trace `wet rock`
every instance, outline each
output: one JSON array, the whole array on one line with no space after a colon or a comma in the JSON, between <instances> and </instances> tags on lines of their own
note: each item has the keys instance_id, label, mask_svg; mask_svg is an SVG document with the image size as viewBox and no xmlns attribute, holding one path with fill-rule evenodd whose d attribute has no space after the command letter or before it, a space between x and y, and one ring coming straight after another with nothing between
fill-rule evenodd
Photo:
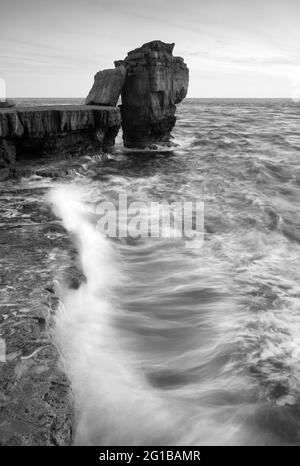
<instances>
[{"instance_id":1,"label":"wet rock","mask_svg":"<svg viewBox=\"0 0 300 466\"><path fill-rule=\"evenodd\" d=\"M169 44L159 41L152 41L128 53L124 61L115 62L116 67L122 65L127 66L127 75L122 92L122 104L121 108L124 145L128 147L146 148L154 144L165 145L170 142L171 133L176 121L175 113L177 104L186 96L188 87L189 75L188 69L182 58L172 56L174 44Z\"/></svg>"},{"instance_id":2,"label":"wet rock","mask_svg":"<svg viewBox=\"0 0 300 466\"><path fill-rule=\"evenodd\" d=\"M77 264L73 264L65 269L61 275L58 275L58 283L59 281L61 287L67 290L71 289L76 290L84 283L86 283L86 278L84 274L82 272Z\"/></svg>"},{"instance_id":3,"label":"wet rock","mask_svg":"<svg viewBox=\"0 0 300 466\"><path fill-rule=\"evenodd\" d=\"M109 69L100 71L95 75L94 79L94 83L86 99L86 105L103 105L116 106L123 86L125 82L126 74L126 67L122 65L113 69Z\"/></svg>"},{"instance_id":4,"label":"wet rock","mask_svg":"<svg viewBox=\"0 0 300 466\"><path fill-rule=\"evenodd\" d=\"M44 189L29 190L25 189L14 183L13 196L1 198L1 214L5 220L5 227L0 230L0 255L1 259L0 288L1 299L0 314L0 445L72 445L72 433L74 414L73 395L68 378L64 372L61 360L52 338L53 318L58 305L58 298L54 292L54 280L60 269L54 261L53 254L54 248L61 248L62 251L71 250L70 242L62 227L55 223L55 218L50 209L41 199L45 193ZM14 216L6 216L5 212L13 212ZM50 236L49 231L58 233ZM23 225L24 218L27 225Z\"/></svg>"},{"instance_id":5,"label":"wet rock","mask_svg":"<svg viewBox=\"0 0 300 466\"><path fill-rule=\"evenodd\" d=\"M10 141L0 139L0 180L4 180L5 179L10 175L11 171L15 166L16 160L16 151L14 143Z\"/></svg>"},{"instance_id":6,"label":"wet rock","mask_svg":"<svg viewBox=\"0 0 300 466\"><path fill-rule=\"evenodd\" d=\"M6 357L0 361L0 445L69 445L72 441L73 409L73 396L70 388L70 384L60 365L59 355L49 336L49 327L50 321L48 309L42 305L37 309L26 310L26 313L11 312L1 325L1 337L6 343Z\"/></svg>"},{"instance_id":7,"label":"wet rock","mask_svg":"<svg viewBox=\"0 0 300 466\"><path fill-rule=\"evenodd\" d=\"M94 154L98 152L113 150L115 139L121 124L120 108L114 107L75 105L73 106L29 107L10 109L0 109L0 170L14 167L16 160L36 158L43 158L56 154L63 158L68 155Z\"/></svg>"},{"instance_id":8,"label":"wet rock","mask_svg":"<svg viewBox=\"0 0 300 466\"><path fill-rule=\"evenodd\" d=\"M53 346L48 345L44 347L31 358L7 360L6 364L0 364L1 377L0 386L0 391L2 395L0 399L0 445L70 445L72 441L73 407L73 402L69 387L69 382L59 367L58 360L58 354Z\"/></svg>"}]
</instances>

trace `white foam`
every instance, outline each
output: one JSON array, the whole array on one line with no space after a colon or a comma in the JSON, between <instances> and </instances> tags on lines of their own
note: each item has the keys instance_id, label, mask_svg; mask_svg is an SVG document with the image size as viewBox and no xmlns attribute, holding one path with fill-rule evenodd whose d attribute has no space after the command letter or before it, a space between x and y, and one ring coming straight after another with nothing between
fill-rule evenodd
<instances>
[{"instance_id":1,"label":"white foam","mask_svg":"<svg viewBox=\"0 0 300 466\"><path fill-rule=\"evenodd\" d=\"M57 215L61 217L67 230L77 237L83 272L88 280L77 290L60 290L61 303L56 315L54 337L61 354L64 367L71 380L74 391L77 417L75 443L89 445L195 445L202 443L211 444L219 443L229 444L234 442L239 430L237 423L232 420L235 415L234 406L228 414L228 407L212 406L197 406L193 400L189 403L178 393L156 389L149 384L143 373L141 356L134 349L127 334L119 331L114 321L124 312L114 304L114 288L122 279L118 271L117 260L109 242L96 231L87 214L88 206L82 202L83 195L69 186L54 188L50 194L50 200ZM216 413L222 418L226 422L219 422Z\"/></svg>"}]
</instances>

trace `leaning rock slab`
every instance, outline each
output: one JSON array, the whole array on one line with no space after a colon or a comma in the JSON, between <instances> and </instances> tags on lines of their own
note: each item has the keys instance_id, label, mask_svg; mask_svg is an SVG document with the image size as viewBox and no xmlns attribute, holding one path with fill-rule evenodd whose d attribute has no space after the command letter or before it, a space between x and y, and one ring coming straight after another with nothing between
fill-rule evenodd
<instances>
[{"instance_id":1,"label":"leaning rock slab","mask_svg":"<svg viewBox=\"0 0 300 466\"><path fill-rule=\"evenodd\" d=\"M125 82L126 74L126 66L120 66L115 69L109 69L100 71L96 74L94 78L94 82L93 86L88 95L86 99L86 105L104 105L113 106L117 105L118 100L123 86Z\"/></svg>"}]
</instances>

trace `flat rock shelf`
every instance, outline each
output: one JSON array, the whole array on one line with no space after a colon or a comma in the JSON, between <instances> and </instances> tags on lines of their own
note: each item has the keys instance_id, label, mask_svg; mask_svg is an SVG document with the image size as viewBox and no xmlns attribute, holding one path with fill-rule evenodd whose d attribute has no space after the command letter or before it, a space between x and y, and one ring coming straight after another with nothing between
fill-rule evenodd
<instances>
[{"instance_id":1,"label":"flat rock shelf","mask_svg":"<svg viewBox=\"0 0 300 466\"><path fill-rule=\"evenodd\" d=\"M48 185L32 188L29 181L19 182L9 181L2 183L0 195L0 374L0 445L68 445L72 443L74 417L73 396L69 380L65 372L57 349L52 338L53 319L59 300L55 292L53 278L64 282L68 288L77 288L84 278L77 268L75 253L63 228L52 213L45 199ZM58 264L55 251L61 251L65 260Z\"/></svg>"},{"instance_id":2,"label":"flat rock shelf","mask_svg":"<svg viewBox=\"0 0 300 466\"><path fill-rule=\"evenodd\" d=\"M56 106L0 108L0 180L10 175L16 170L17 162L25 159L42 158L55 155L60 158L70 155L94 154L98 152L106 152L112 150L121 124L121 115L118 107L82 105L60 105Z\"/></svg>"}]
</instances>

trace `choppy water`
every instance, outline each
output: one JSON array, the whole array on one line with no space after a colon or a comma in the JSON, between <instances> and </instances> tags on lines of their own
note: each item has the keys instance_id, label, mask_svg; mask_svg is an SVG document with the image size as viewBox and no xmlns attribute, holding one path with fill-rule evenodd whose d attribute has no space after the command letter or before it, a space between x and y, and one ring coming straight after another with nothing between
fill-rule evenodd
<instances>
[{"instance_id":1,"label":"choppy water","mask_svg":"<svg viewBox=\"0 0 300 466\"><path fill-rule=\"evenodd\" d=\"M120 143L113 160L86 160L83 170L64 179L22 180L22 186L37 191L35 209L44 208L49 203L68 231L80 253L82 268L88 280L77 290L60 289L61 305L57 314L55 335L76 394L77 420L75 443L105 445L300 444L300 244L300 161L299 104L286 100L191 100L180 105L174 136L180 146L169 153L124 152ZM100 200L116 201L120 192L127 193L129 200L172 201L199 199L205 202L205 240L202 247L187 249L182 239L105 239L95 229L94 208ZM67 260L64 249L59 247L49 261L53 270ZM27 265L34 269L35 262ZM41 188L46 197L40 195Z\"/></svg>"}]
</instances>

